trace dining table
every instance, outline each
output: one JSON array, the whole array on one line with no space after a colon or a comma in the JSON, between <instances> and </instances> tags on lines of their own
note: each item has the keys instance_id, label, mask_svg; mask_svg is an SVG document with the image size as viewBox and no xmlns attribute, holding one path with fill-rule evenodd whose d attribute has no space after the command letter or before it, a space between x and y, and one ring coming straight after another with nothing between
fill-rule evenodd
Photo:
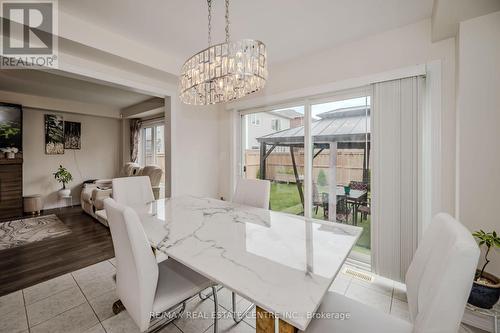
<instances>
[{"instance_id":1,"label":"dining table","mask_svg":"<svg viewBox=\"0 0 500 333\"><path fill-rule=\"evenodd\" d=\"M286 333L306 329L311 320L317 316L318 307L362 232L359 227L297 216L210 198L190 196L181 196L153 201L146 207L136 208L148 240L153 248L246 299L256 305L256 332L269 333L275 331L275 320L279 321L279 332Z\"/></svg>"}]
</instances>

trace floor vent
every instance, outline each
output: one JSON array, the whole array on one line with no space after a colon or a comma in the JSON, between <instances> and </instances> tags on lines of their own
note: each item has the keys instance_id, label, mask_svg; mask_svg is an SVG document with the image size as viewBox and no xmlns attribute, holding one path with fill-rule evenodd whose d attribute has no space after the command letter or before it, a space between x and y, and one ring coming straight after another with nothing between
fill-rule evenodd
<instances>
[{"instance_id":1,"label":"floor vent","mask_svg":"<svg viewBox=\"0 0 500 333\"><path fill-rule=\"evenodd\" d=\"M369 283L373 282L374 278L372 275L367 273L354 270L350 268L345 268L343 272L344 274L349 275L355 278Z\"/></svg>"}]
</instances>

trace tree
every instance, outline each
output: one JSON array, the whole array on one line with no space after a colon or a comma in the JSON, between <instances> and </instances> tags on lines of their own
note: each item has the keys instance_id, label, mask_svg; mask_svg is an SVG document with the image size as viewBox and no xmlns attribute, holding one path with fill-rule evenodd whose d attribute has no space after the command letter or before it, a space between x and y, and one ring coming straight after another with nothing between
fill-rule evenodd
<instances>
[{"instance_id":1,"label":"tree","mask_svg":"<svg viewBox=\"0 0 500 333\"><path fill-rule=\"evenodd\" d=\"M320 170L318 176L317 180L317 184L320 186L325 186L327 185L327 181L325 172L322 170Z\"/></svg>"}]
</instances>

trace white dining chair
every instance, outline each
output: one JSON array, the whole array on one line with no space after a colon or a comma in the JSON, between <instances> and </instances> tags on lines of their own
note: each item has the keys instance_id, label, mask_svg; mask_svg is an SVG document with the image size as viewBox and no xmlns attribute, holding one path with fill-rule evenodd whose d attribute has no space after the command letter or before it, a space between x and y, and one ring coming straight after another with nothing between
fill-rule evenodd
<instances>
[{"instance_id":1,"label":"white dining chair","mask_svg":"<svg viewBox=\"0 0 500 333\"><path fill-rule=\"evenodd\" d=\"M155 200L149 176L136 176L132 177L112 178L112 196L115 201L123 205L136 208L140 207L144 207Z\"/></svg>"},{"instance_id":2,"label":"white dining chair","mask_svg":"<svg viewBox=\"0 0 500 333\"><path fill-rule=\"evenodd\" d=\"M269 209L270 195L270 181L266 180L252 179L246 179L240 178L238 181L232 202L254 207L258 208ZM236 294L232 291L232 308L231 312L233 320L237 323L241 322L249 311L253 308L255 304L250 304L246 309L239 313L236 310ZM205 299L212 294L206 295L206 296L200 293L200 298Z\"/></svg>"},{"instance_id":3,"label":"white dining chair","mask_svg":"<svg viewBox=\"0 0 500 333\"><path fill-rule=\"evenodd\" d=\"M172 259L168 259L158 265L156 261L137 213L132 209L118 203L109 197L104 202L113 243L117 265L116 282L116 290L118 297L130 316L142 332L149 330L157 330L170 322L181 314L185 307L185 302L203 290L210 287L214 290L215 314L218 310L217 294L213 283L208 279ZM153 314L164 314L169 313L166 321L156 320L150 329L150 323ZM214 316L214 332L217 332L217 316ZM114 310L118 307L114 305Z\"/></svg>"},{"instance_id":4,"label":"white dining chair","mask_svg":"<svg viewBox=\"0 0 500 333\"><path fill-rule=\"evenodd\" d=\"M459 327L472 284L479 256L479 249L470 232L456 220L447 214L442 213L435 216L431 224L428 228L414 256L406 275L406 281L408 304L410 312L410 321L405 321L389 315L336 293L330 292L326 295L317 313L349 313L351 317L347 320L329 319L314 319L306 330L307 333L334 332L342 333L373 332L376 326L377 332L394 333L456 333Z\"/></svg>"},{"instance_id":5,"label":"white dining chair","mask_svg":"<svg viewBox=\"0 0 500 333\"><path fill-rule=\"evenodd\" d=\"M343 333L368 332L401 333L457 333L472 284L480 252L476 243L468 230L448 214L441 213L435 216L431 224L426 231L422 240L415 254L406 276L407 296L410 314L410 321L405 321L389 315L336 293L330 292L326 295L317 313L349 313L351 317L347 320L327 319L314 319L307 328L306 333L334 332Z\"/></svg>"},{"instance_id":6,"label":"white dining chair","mask_svg":"<svg viewBox=\"0 0 500 333\"><path fill-rule=\"evenodd\" d=\"M270 181L266 180L254 179L247 179L239 178L237 184L236 189L233 198L233 202L254 207L260 208L269 209L270 195Z\"/></svg>"}]
</instances>

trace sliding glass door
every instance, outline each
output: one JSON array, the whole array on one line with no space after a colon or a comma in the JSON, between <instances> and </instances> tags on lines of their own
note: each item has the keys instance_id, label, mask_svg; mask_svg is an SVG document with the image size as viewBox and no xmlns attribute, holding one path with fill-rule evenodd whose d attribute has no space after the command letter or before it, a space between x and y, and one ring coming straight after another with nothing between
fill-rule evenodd
<instances>
[{"instance_id":1,"label":"sliding glass door","mask_svg":"<svg viewBox=\"0 0 500 333\"><path fill-rule=\"evenodd\" d=\"M270 209L287 213L308 216L314 218L359 226L363 228L363 233L352 254L355 259L365 262L370 262L371 237L370 150L370 96L367 89L359 89L354 92L315 100L308 100L289 107L279 107L241 112L241 174L246 179L265 179L271 181ZM307 153L305 147L310 147Z\"/></svg>"}]
</instances>

